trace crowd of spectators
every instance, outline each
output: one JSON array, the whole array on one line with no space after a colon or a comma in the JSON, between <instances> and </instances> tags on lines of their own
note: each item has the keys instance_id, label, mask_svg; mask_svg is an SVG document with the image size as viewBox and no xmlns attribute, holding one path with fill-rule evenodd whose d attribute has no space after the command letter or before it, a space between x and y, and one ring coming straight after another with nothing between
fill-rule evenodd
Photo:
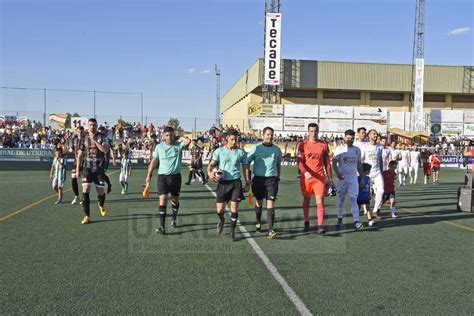
<instances>
[{"instance_id":1,"label":"crowd of spectators","mask_svg":"<svg viewBox=\"0 0 474 316\"><path fill-rule=\"evenodd\" d=\"M21 124L17 122L0 121L0 148L52 149L58 146L67 146L74 136L74 131L70 129L60 128L43 127L41 123L36 121L28 121ZM101 125L103 132L111 139L113 144L124 144L131 149L144 149L148 148L150 143L156 141L161 141L162 132L165 126L155 126L152 122L147 126L143 126L139 123L127 123L122 121L117 124L109 126L107 122ZM213 125L208 131L195 133L193 137L197 139L198 143L211 144L222 144L226 132L230 129L236 129L239 133L239 142L242 144L254 143L262 141L262 136L260 132L243 132L238 125ZM430 136L427 146L433 148L442 155L458 155L462 153L463 149L463 139L460 135L451 137L441 136ZM306 134L290 134L284 135L276 133L274 141L278 143L298 143L307 138ZM343 136L335 134L323 134L319 137L324 140L331 146L337 146L343 142Z\"/></svg>"}]
</instances>

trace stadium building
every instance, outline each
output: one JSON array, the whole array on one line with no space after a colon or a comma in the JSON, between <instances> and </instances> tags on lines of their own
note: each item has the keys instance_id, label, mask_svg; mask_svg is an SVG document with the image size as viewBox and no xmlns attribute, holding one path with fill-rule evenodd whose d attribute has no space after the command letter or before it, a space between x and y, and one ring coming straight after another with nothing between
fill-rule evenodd
<instances>
[{"instance_id":1,"label":"stadium building","mask_svg":"<svg viewBox=\"0 0 474 316\"><path fill-rule=\"evenodd\" d=\"M281 76L283 83L283 92L279 93L279 99L277 103L285 106L262 105L262 86L264 70L263 59L258 59L223 96L221 103L221 110L224 124L243 126L245 130L254 129L266 124L277 124L276 130L295 131L299 128L285 123L286 113L297 112L292 114L295 123L298 117L304 126L303 118L308 118L317 115L320 120L324 118L344 118L333 111L336 106L342 109L352 108L352 119L363 119L363 114L372 119L369 112L356 115L358 108L381 108L387 112L387 127L398 127L404 129L409 129L410 112L414 112L411 99L412 65L406 64L395 64L298 60L281 60ZM431 124L431 110L445 113L444 122L458 121L460 118L447 118L447 110L460 110L455 112L462 116L465 110L474 109L474 66L453 66L425 65L424 76L424 110L428 120L427 125ZM312 113L311 105L320 108L318 113ZM347 121L337 131L349 126ZM465 122L461 119L461 127L455 127L462 129ZM290 107L298 104L298 109ZM328 127L329 131L337 127Z\"/></svg>"}]
</instances>

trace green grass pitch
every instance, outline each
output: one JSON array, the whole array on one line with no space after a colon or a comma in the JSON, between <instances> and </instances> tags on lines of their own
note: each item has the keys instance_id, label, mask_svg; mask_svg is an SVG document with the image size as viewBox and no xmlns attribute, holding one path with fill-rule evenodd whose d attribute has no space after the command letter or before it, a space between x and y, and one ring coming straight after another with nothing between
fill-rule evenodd
<instances>
[{"instance_id":1,"label":"green grass pitch","mask_svg":"<svg viewBox=\"0 0 474 316\"><path fill-rule=\"evenodd\" d=\"M92 224L80 225L83 214L80 205L71 206L72 193L69 189L65 195L66 204L54 205L47 164L34 168L26 164L3 163L0 169L0 219L22 208L16 215L0 221L1 250L0 297L0 314L78 313L101 314L298 314L295 307L242 235L238 233L239 241L231 242L229 238L229 217L223 235L217 235L214 198L206 187L196 182L189 186L183 185L178 229L172 230L167 220L167 236L156 235L158 203L155 191L145 200L141 194L146 170L133 169L128 194L121 196L117 173L112 174L113 192L107 196L108 217L99 217L95 192L91 196ZM254 212L247 200L242 202L239 219L290 286L313 314L471 314L474 310L474 267L474 214L456 212L457 189L463 183L463 170L441 169L441 185L410 185L396 190L401 218L391 219L387 205L382 209L384 216L377 230L352 231L350 209L346 207L346 229L335 230L336 197L326 198L327 232L325 236L302 232L303 224L300 193L295 167L283 167L276 211L276 226L280 239L271 241L254 229ZM316 224L314 199L311 209L311 225ZM183 168L183 184L189 173ZM69 173L65 190L71 188ZM42 199L40 203L25 209L29 205Z\"/></svg>"}]
</instances>

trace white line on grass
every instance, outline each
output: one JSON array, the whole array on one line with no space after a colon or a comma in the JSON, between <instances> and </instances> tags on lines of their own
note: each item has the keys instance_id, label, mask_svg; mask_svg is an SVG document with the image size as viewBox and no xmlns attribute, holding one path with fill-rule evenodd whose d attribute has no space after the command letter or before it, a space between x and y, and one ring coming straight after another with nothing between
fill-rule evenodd
<instances>
[{"instance_id":1,"label":"white line on grass","mask_svg":"<svg viewBox=\"0 0 474 316\"><path fill-rule=\"evenodd\" d=\"M251 236L243 225L238 220L237 224L240 231L246 238L247 241L264 264L268 270L279 284L280 284L287 296L294 305L301 315L313 315L301 299L289 285L260 247L256 242ZM208 184L206 184L207 189L216 197L216 194ZM226 212L230 215L230 211L226 208Z\"/></svg>"}]
</instances>

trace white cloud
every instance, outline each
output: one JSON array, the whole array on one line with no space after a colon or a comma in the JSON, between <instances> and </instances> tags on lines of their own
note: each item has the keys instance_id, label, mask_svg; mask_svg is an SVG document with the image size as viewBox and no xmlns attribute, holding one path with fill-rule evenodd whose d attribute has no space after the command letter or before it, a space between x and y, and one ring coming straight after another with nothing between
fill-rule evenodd
<instances>
[{"instance_id":1,"label":"white cloud","mask_svg":"<svg viewBox=\"0 0 474 316\"><path fill-rule=\"evenodd\" d=\"M202 69L204 70L200 71L201 74L205 74L210 73L210 70L206 69Z\"/></svg>"},{"instance_id":2,"label":"white cloud","mask_svg":"<svg viewBox=\"0 0 474 316\"><path fill-rule=\"evenodd\" d=\"M188 71L188 73L194 73L199 69L197 68L196 68L192 67L194 68L189 68Z\"/></svg>"},{"instance_id":3,"label":"white cloud","mask_svg":"<svg viewBox=\"0 0 474 316\"><path fill-rule=\"evenodd\" d=\"M472 31L472 28L467 27L464 27L460 28L454 29L449 32L448 31L448 35L453 36L464 34L469 32Z\"/></svg>"}]
</instances>

